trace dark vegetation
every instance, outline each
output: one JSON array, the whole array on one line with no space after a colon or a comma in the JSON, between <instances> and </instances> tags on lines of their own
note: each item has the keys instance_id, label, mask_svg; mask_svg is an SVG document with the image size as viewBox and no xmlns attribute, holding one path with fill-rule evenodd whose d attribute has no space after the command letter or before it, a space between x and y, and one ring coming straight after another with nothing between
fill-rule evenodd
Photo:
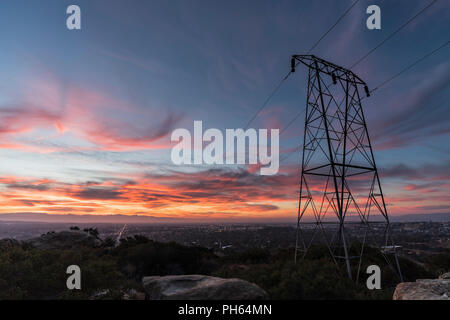
<instances>
[{"instance_id":1,"label":"dark vegetation","mask_svg":"<svg viewBox=\"0 0 450 320\"><path fill-rule=\"evenodd\" d=\"M189 247L174 243L158 243L139 235L121 240L120 246L115 246L114 239L105 239L99 247L78 246L67 249L44 250L35 248L26 243L5 239L0 241L0 299L119 299L131 289L142 291L140 283L143 276L183 274L205 274L229 278L233 277L240 278L256 283L268 292L271 299L391 299L394 287L398 280L375 249L367 248L359 284L347 279L344 264L337 269L325 247L316 246L311 249L307 257L296 265L293 262L293 253L292 249L231 251L216 253L209 249L198 247ZM400 260L405 281L413 281L418 278L435 278L437 274L448 270L450 265L450 251L430 257L424 267L405 259ZM366 277L365 271L368 264L378 264L382 269L382 290L368 290L365 285ZM82 273L82 290L66 290L67 273L65 268L74 264L80 266ZM83 230L96 238L99 233L92 229Z\"/></svg>"}]
</instances>

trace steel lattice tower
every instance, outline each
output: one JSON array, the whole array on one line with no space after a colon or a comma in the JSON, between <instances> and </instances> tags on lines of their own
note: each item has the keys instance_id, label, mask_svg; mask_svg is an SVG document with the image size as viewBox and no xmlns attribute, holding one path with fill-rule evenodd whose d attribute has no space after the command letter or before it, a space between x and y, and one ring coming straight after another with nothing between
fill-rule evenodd
<instances>
[{"instance_id":1,"label":"steel lattice tower","mask_svg":"<svg viewBox=\"0 0 450 320\"><path fill-rule=\"evenodd\" d=\"M308 82L299 199L295 262L300 252L305 256L317 233L321 233L332 257L338 268L340 259L344 261L349 278L358 281L363 259L364 248L369 242L379 249L388 264L402 281L401 272L397 256L397 248L393 243L390 233L389 219L364 115L361 103L360 90L364 90L366 97L371 96L366 83L351 71L312 55L293 55L291 63L293 73L299 62L308 67ZM350 231L358 233L358 247L352 247ZM307 220L307 216L312 214L315 218L312 222ZM307 232L311 239L307 240ZM355 274L352 269L357 269Z\"/></svg>"}]
</instances>

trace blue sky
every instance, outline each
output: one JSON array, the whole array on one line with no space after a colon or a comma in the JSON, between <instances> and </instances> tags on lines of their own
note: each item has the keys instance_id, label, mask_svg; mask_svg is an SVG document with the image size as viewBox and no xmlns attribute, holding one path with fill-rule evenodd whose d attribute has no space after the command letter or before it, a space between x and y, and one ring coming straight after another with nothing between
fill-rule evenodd
<instances>
[{"instance_id":1,"label":"blue sky","mask_svg":"<svg viewBox=\"0 0 450 320\"><path fill-rule=\"evenodd\" d=\"M279 172L280 191L271 182L252 175L247 168L181 168L170 165L170 132L176 128L192 128L193 120L202 120L206 128L243 128L288 70L291 55L305 53L354 1L102 1L64 1L60 0L20 1L3 0L0 6L0 36L2 40L0 84L0 151L5 207L4 212L32 212L65 213L68 207L74 213L112 213L183 217L248 216L295 217L295 196L300 155L291 156ZM449 211L448 192L450 173L448 140L449 136L450 50L447 46L377 91L363 103L376 158L394 213L428 213ZM423 1L367 1L361 0L311 53L348 68L430 2ZM353 69L372 89L419 58L447 41L450 33L450 4L444 0L440 0ZM301 68L284 83L250 127L257 128L282 128L304 108L307 71ZM183 187L186 180L232 179L237 170L242 173L246 184L255 189L236 200L236 209L224 210L225 203L242 191L237 187L222 191L227 194L205 193L192 194L192 185L175 199L172 192ZM294 148L302 141L304 114L280 137L281 153ZM65 27L66 9L69 4L79 4L82 14L82 30L70 31ZM367 5L379 4L382 14L382 30L368 30L365 26ZM433 196L418 203L419 193ZM46 186L39 188L23 188L25 184Z\"/></svg>"}]
</instances>

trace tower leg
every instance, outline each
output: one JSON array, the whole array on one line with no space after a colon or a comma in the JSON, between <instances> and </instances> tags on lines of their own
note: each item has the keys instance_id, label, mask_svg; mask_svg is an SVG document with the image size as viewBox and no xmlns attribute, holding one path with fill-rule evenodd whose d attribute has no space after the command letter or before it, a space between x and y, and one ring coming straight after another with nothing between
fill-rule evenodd
<instances>
[{"instance_id":1,"label":"tower leg","mask_svg":"<svg viewBox=\"0 0 450 320\"><path fill-rule=\"evenodd\" d=\"M345 258L347 269L349 279L352 280L352 274L350 262L346 240L344 230L344 224L342 223L341 222L340 227L342 238L343 246L344 250Z\"/></svg>"}]
</instances>

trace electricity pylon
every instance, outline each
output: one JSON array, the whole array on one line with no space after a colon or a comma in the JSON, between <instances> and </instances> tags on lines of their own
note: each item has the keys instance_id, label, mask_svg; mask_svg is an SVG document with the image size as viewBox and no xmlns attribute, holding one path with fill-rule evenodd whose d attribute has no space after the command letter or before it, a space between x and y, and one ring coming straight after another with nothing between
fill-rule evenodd
<instances>
[{"instance_id":1,"label":"electricity pylon","mask_svg":"<svg viewBox=\"0 0 450 320\"><path fill-rule=\"evenodd\" d=\"M366 83L352 71L311 55L293 55L291 63L291 71L295 72L296 65L301 63L308 68L308 80L299 199L295 262L300 251L305 256L317 233L321 233L334 262L339 268L340 260L344 260L349 279L359 279L365 245L372 240L388 264L402 281L402 277L397 255L397 247L393 243L390 231L389 219L364 115L361 103L360 90L364 90L365 95L369 97L370 93ZM350 231L357 232L358 245L352 246ZM312 215L314 221L308 221ZM311 240L307 241L307 232ZM356 274L352 271L357 267Z\"/></svg>"}]
</instances>

